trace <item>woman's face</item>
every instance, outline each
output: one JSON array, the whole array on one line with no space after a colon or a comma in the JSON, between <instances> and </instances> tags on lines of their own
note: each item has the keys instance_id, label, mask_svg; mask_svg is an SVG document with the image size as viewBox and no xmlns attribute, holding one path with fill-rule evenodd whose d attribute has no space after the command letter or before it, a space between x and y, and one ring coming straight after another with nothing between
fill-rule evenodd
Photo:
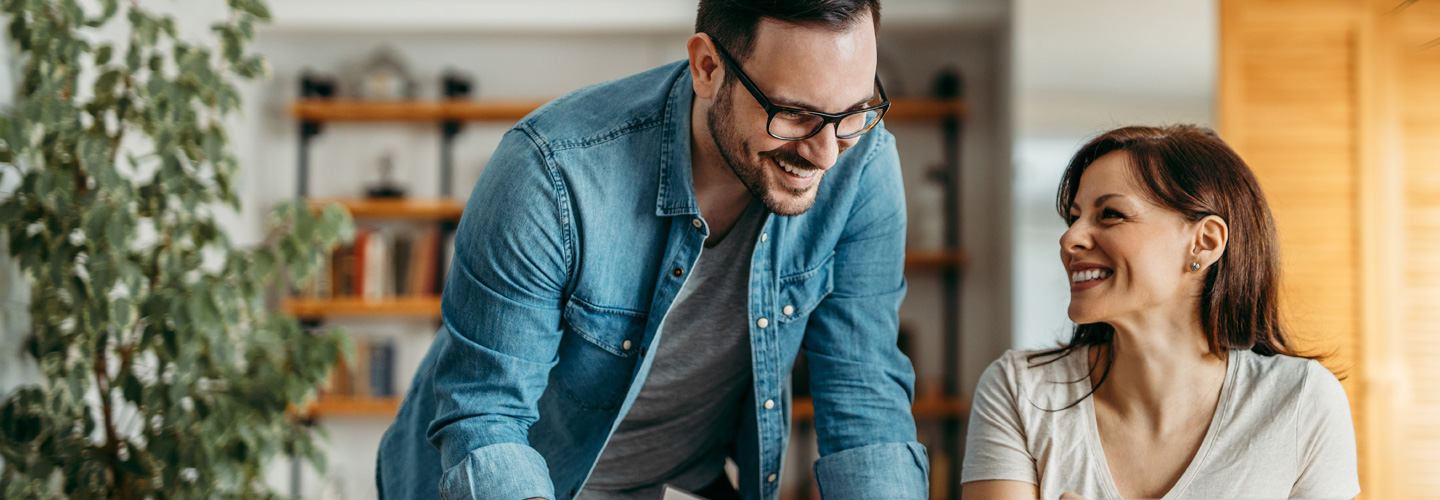
<instances>
[{"instance_id":1,"label":"woman's face","mask_svg":"<svg viewBox=\"0 0 1440 500\"><path fill-rule=\"evenodd\" d=\"M1141 190L1131 171L1129 154L1118 150L1095 160L1084 172L1069 212L1069 228L1060 239L1061 259L1070 278L1071 294L1069 317L1078 324L1107 323L1114 325L1158 314L1167 316L1183 307L1194 308L1195 292L1186 293L1195 280L1186 279L1189 250L1194 238L1194 230L1179 213L1154 203Z\"/></svg>"}]
</instances>

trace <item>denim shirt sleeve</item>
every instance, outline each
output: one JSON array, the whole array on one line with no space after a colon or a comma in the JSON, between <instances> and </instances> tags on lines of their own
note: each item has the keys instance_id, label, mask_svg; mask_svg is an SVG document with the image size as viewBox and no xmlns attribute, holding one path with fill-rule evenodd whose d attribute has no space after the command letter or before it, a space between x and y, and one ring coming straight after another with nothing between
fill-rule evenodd
<instances>
[{"instance_id":1,"label":"denim shirt sleeve","mask_svg":"<svg viewBox=\"0 0 1440 500\"><path fill-rule=\"evenodd\" d=\"M536 497L554 499L554 489L544 458L528 444L528 429L539 418L537 404L546 387L561 335L561 305L571 265L568 209L559 176L546 160L546 152L522 124L505 135L471 194L455 236L454 256L442 299L442 335L448 335L446 347L439 353L433 376L436 414L427 431L427 439L440 450L443 471L439 490L446 499L522 500Z\"/></svg>"},{"instance_id":2,"label":"denim shirt sleeve","mask_svg":"<svg viewBox=\"0 0 1440 500\"><path fill-rule=\"evenodd\" d=\"M874 149L867 152L850 217L836 247L833 266L834 289L813 312L802 344L809 366L820 460L815 465L817 482L825 499L875 498L928 499L928 462L924 447L917 442L912 411L914 372L909 360L897 349L898 310L906 288L903 274L906 218L901 177L893 136L880 130L881 135Z\"/></svg>"}]
</instances>

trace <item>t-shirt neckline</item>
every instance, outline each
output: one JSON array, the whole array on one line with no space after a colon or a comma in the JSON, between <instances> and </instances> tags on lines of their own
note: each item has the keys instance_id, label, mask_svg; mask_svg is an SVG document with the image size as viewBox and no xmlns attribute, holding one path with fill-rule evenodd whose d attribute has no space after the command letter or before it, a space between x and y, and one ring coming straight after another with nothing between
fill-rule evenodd
<instances>
[{"instance_id":1,"label":"t-shirt neckline","mask_svg":"<svg viewBox=\"0 0 1440 500\"><path fill-rule=\"evenodd\" d=\"M1205 463L1213 443L1227 418L1230 409L1233 390L1236 380L1238 350L1230 350L1227 354L1226 378L1222 381L1221 393L1215 410L1200 447L1175 484L1159 500L1171 500L1179 497L1193 480ZM1081 405L1088 424L1087 443L1092 459L1098 461L1097 467L1103 474L1099 485L1105 490L1107 496L1118 499L1123 498L1114 481L1098 432L1098 422L1095 412L1093 394L1084 400ZM1086 374L1083 379L1088 387L1093 387L1089 374L1089 357L1088 352L1078 352L1079 356L1072 356L1079 361L1072 362L1072 367Z\"/></svg>"}]
</instances>

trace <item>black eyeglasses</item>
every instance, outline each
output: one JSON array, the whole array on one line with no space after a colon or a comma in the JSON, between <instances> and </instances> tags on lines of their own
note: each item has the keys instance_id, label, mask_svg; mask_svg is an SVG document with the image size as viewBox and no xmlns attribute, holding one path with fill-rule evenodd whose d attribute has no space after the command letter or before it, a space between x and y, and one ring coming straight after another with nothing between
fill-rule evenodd
<instances>
[{"instance_id":1,"label":"black eyeglasses","mask_svg":"<svg viewBox=\"0 0 1440 500\"><path fill-rule=\"evenodd\" d=\"M810 138L832 123L836 124L836 135L838 139L852 139L869 131L879 122L891 105L877 75L875 81L877 98L872 100L860 109L838 114L826 113L790 107L775 105L758 88L743 71L738 64L717 42L715 46L722 59L735 73L741 83L767 112L767 133L777 139L794 141Z\"/></svg>"}]
</instances>

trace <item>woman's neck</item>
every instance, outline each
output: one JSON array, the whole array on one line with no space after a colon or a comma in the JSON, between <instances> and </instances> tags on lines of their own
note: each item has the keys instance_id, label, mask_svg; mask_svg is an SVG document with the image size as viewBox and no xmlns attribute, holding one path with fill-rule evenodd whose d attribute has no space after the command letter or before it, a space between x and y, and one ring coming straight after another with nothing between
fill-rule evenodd
<instances>
[{"instance_id":1,"label":"woman's neck","mask_svg":"<svg viewBox=\"0 0 1440 500\"><path fill-rule=\"evenodd\" d=\"M1150 427L1152 431L1163 432L1176 426L1190 425L1196 416L1196 409L1212 410L1224 382L1228 358L1211 353L1197 318L1192 322L1153 323L1142 330L1126 324L1116 325L1110 345L1090 349L1090 359L1097 375L1110 369L1105 382L1096 392L1097 403L1105 405L1119 417Z\"/></svg>"}]
</instances>

